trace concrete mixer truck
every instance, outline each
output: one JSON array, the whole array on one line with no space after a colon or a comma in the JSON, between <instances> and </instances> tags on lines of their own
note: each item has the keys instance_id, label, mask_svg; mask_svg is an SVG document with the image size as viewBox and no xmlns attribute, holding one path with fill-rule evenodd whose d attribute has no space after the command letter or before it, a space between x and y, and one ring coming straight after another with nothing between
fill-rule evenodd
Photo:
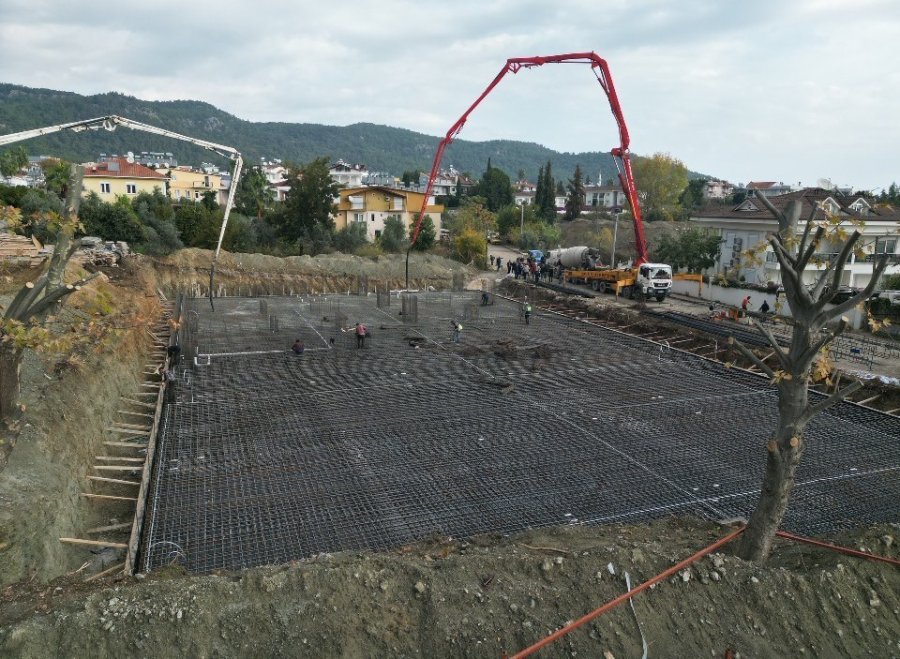
<instances>
[{"instance_id":1,"label":"concrete mixer truck","mask_svg":"<svg viewBox=\"0 0 900 659\"><path fill-rule=\"evenodd\" d=\"M654 297L661 303L672 290L672 268L667 264L643 262L632 268L613 268L600 265L598 250L583 246L550 250L547 259L551 266L556 267L561 264L565 271L565 281L588 285L594 290L632 297L639 295L645 298Z\"/></svg>"}]
</instances>

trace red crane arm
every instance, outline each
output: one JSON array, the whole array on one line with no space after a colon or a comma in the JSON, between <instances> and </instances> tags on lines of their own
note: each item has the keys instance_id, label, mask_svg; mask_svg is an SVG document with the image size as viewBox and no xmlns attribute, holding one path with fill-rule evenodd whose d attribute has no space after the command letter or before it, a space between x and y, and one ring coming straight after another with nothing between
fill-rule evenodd
<instances>
[{"instance_id":1,"label":"red crane arm","mask_svg":"<svg viewBox=\"0 0 900 659\"><path fill-rule=\"evenodd\" d=\"M611 150L617 166L619 181L632 212L637 250L637 265L648 260L646 241L644 235L642 217L631 167L629 146L630 139L627 127L607 62L593 52L542 56L509 58L494 79L450 128L438 144L425 190L425 195L412 238L411 244L415 244L420 232L428 200L433 190L433 183L438 174L443 154L446 148L460 132L469 116L482 101L500 82L508 72L516 73L523 68L531 68L550 63L585 63L590 65L607 98L619 131L619 146Z\"/></svg>"}]
</instances>

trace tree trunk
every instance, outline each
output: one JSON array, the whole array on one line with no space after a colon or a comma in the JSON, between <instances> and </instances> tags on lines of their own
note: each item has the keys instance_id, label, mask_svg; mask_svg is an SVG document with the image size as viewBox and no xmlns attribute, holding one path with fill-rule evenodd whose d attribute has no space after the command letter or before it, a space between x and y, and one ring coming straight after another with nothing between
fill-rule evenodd
<instances>
[{"instance_id":1,"label":"tree trunk","mask_svg":"<svg viewBox=\"0 0 900 659\"><path fill-rule=\"evenodd\" d=\"M9 455L15 444L15 434L10 427L19 412L18 406L20 387L20 382L19 378L22 358L22 350L0 344L0 417L5 423L6 427L0 426L3 430L0 446L0 469L4 466Z\"/></svg>"},{"instance_id":2,"label":"tree trunk","mask_svg":"<svg viewBox=\"0 0 900 659\"><path fill-rule=\"evenodd\" d=\"M758 502L742 538L738 553L743 559L758 562L765 561L770 552L776 531L780 528L794 484L795 473L804 449L803 432L807 422L805 418L808 396L806 378L794 375L792 379L779 381L779 422L777 430L767 445L768 455L764 479Z\"/></svg>"}]
</instances>

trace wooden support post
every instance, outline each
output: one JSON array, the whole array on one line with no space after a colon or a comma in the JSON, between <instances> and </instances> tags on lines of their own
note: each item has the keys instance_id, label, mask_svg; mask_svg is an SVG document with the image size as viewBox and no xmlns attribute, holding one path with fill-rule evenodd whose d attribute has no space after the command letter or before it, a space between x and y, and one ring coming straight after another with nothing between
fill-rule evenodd
<instances>
[{"instance_id":1,"label":"wooden support post","mask_svg":"<svg viewBox=\"0 0 900 659\"><path fill-rule=\"evenodd\" d=\"M121 530L130 528L132 522L127 522L123 523L117 524L101 527L98 527L86 530L85 533L88 534L100 533L108 531Z\"/></svg>"},{"instance_id":2,"label":"wooden support post","mask_svg":"<svg viewBox=\"0 0 900 659\"><path fill-rule=\"evenodd\" d=\"M141 412L135 412L124 410L117 410L118 413L132 416L136 416L149 418L153 419L152 415Z\"/></svg>"},{"instance_id":3,"label":"wooden support post","mask_svg":"<svg viewBox=\"0 0 900 659\"><path fill-rule=\"evenodd\" d=\"M91 546L102 547L125 548L127 549L128 545L123 543L107 541L98 541L74 538L68 538L62 537L58 539L63 543Z\"/></svg>"},{"instance_id":4,"label":"wooden support post","mask_svg":"<svg viewBox=\"0 0 900 659\"><path fill-rule=\"evenodd\" d=\"M128 497L109 495L105 495L89 493L81 493L81 496L92 499L114 500L121 501L137 501L137 497Z\"/></svg>"},{"instance_id":5,"label":"wooden support post","mask_svg":"<svg viewBox=\"0 0 900 659\"><path fill-rule=\"evenodd\" d=\"M882 395L880 393L861 401L855 401L860 405L867 405L867 404L876 400Z\"/></svg>"},{"instance_id":6,"label":"wooden support post","mask_svg":"<svg viewBox=\"0 0 900 659\"><path fill-rule=\"evenodd\" d=\"M97 460L115 462L126 462L143 463L145 458L137 458L117 456L95 456L96 461Z\"/></svg>"},{"instance_id":7,"label":"wooden support post","mask_svg":"<svg viewBox=\"0 0 900 659\"><path fill-rule=\"evenodd\" d=\"M136 436L145 436L149 435L149 431L144 431L124 428L108 427L105 430L112 432L116 432L129 435Z\"/></svg>"},{"instance_id":8,"label":"wooden support post","mask_svg":"<svg viewBox=\"0 0 900 659\"><path fill-rule=\"evenodd\" d=\"M128 448L145 449L147 447L146 443L133 443L129 442L107 441L103 441L104 445L111 446Z\"/></svg>"},{"instance_id":9,"label":"wooden support post","mask_svg":"<svg viewBox=\"0 0 900 659\"><path fill-rule=\"evenodd\" d=\"M140 486L140 482L131 481L98 476L88 476L87 478L93 481L106 482L116 484L123 484L136 486Z\"/></svg>"},{"instance_id":10,"label":"wooden support post","mask_svg":"<svg viewBox=\"0 0 900 659\"><path fill-rule=\"evenodd\" d=\"M97 470L104 471L141 471L141 465L95 465L93 468Z\"/></svg>"},{"instance_id":11,"label":"wooden support post","mask_svg":"<svg viewBox=\"0 0 900 659\"><path fill-rule=\"evenodd\" d=\"M84 582L88 582L96 580L113 573L117 571L122 571L125 566L124 562L113 566L91 576L84 579Z\"/></svg>"},{"instance_id":12,"label":"wooden support post","mask_svg":"<svg viewBox=\"0 0 900 659\"><path fill-rule=\"evenodd\" d=\"M150 426L145 424L136 424L120 422L113 427L117 428L137 430L142 431L150 429Z\"/></svg>"}]
</instances>

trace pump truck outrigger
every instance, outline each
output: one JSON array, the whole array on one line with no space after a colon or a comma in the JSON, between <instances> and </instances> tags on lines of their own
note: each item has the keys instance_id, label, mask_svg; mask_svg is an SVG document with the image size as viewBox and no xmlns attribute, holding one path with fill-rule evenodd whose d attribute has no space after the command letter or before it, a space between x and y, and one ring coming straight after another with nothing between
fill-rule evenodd
<instances>
[{"instance_id":1,"label":"pump truck outrigger","mask_svg":"<svg viewBox=\"0 0 900 659\"><path fill-rule=\"evenodd\" d=\"M664 264L649 264L641 212L630 161L630 138L623 114L607 62L592 51L557 55L509 58L494 79L450 128L438 144L424 194L425 201L419 214L407 252L406 267L406 287L409 288L409 254L418 239L426 209L445 149L460 132L469 116L475 109L509 72L516 74L522 69L531 68L553 63L581 63L588 64L606 95L619 132L619 146L612 149L611 154L617 167L619 182L632 212L637 255L632 269L621 271L621 277L608 274L603 277L615 277L611 280L597 278L606 285L613 284L617 293L643 292L663 299L671 288L671 267ZM652 278L661 269L667 269L669 274L667 287L662 280ZM645 264L649 267L646 278L642 273L641 267ZM631 283L625 283L630 279L624 276L625 272L630 272Z\"/></svg>"}]
</instances>

